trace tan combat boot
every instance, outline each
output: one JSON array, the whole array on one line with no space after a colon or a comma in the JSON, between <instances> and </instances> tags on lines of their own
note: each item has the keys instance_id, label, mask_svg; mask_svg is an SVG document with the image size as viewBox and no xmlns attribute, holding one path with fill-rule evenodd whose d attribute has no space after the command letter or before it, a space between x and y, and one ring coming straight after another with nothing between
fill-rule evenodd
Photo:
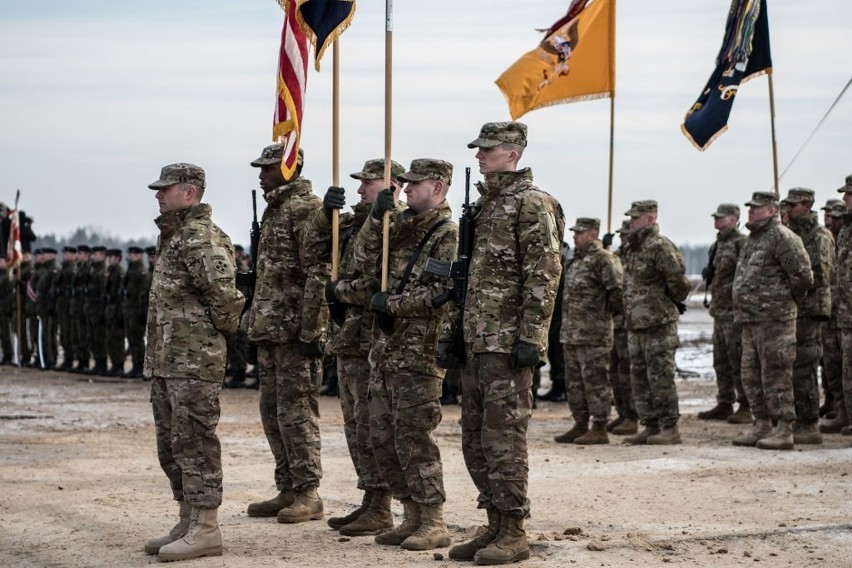
<instances>
[{"instance_id":1,"label":"tan combat boot","mask_svg":"<svg viewBox=\"0 0 852 568\"><path fill-rule=\"evenodd\" d=\"M651 424L645 426L643 430L636 435L627 437L622 442L629 445L642 445L646 444L649 437L660 433L660 429L658 425L649 425Z\"/></svg>"},{"instance_id":2,"label":"tan combat boot","mask_svg":"<svg viewBox=\"0 0 852 568\"><path fill-rule=\"evenodd\" d=\"M530 551L523 525L523 518L506 515L501 515L501 525L497 538L487 546L476 553L474 559L477 565L500 565L529 559Z\"/></svg>"},{"instance_id":3,"label":"tan combat boot","mask_svg":"<svg viewBox=\"0 0 852 568\"><path fill-rule=\"evenodd\" d=\"M636 420L628 419L624 419L620 424L612 428L611 432L616 435L628 435L637 433L639 424Z\"/></svg>"},{"instance_id":4,"label":"tan combat boot","mask_svg":"<svg viewBox=\"0 0 852 568\"><path fill-rule=\"evenodd\" d=\"M344 526L349 524L355 521L366 512L376 492L371 490L366 490L364 493L361 504L354 510L345 516L339 517L332 517L327 520L328 526L336 530L340 530Z\"/></svg>"},{"instance_id":5,"label":"tan combat boot","mask_svg":"<svg viewBox=\"0 0 852 568\"><path fill-rule=\"evenodd\" d=\"M193 507L191 512L189 528L184 536L177 540L160 548L158 556L158 560L166 562L170 561L183 560L208 556L221 556L222 550L222 540L217 521L217 509L209 509Z\"/></svg>"},{"instance_id":6,"label":"tan combat boot","mask_svg":"<svg viewBox=\"0 0 852 568\"><path fill-rule=\"evenodd\" d=\"M769 436L772 432L772 427L770 419L756 419L751 431L743 435L732 440L732 444L736 446L747 446L751 447L755 446L758 441Z\"/></svg>"},{"instance_id":7,"label":"tan combat boot","mask_svg":"<svg viewBox=\"0 0 852 568\"><path fill-rule=\"evenodd\" d=\"M402 523L395 529L379 534L375 538L375 543L383 545L398 546L410 536L415 533L419 527L421 522L420 511L420 506L410 498L401 500L404 512Z\"/></svg>"},{"instance_id":8,"label":"tan combat boot","mask_svg":"<svg viewBox=\"0 0 852 568\"><path fill-rule=\"evenodd\" d=\"M466 542L452 547L449 551L449 555L450 559L460 561L473 561L476 553L487 546L496 539L499 531L501 514L496 509L488 508L486 510L488 518L488 525L479 527L477 535L472 539Z\"/></svg>"},{"instance_id":9,"label":"tan combat boot","mask_svg":"<svg viewBox=\"0 0 852 568\"><path fill-rule=\"evenodd\" d=\"M291 490L280 491L277 496L271 499L264 501L252 503L248 506L247 511L248 516L253 517L276 517L279 511L293 504L294 499L294 495Z\"/></svg>"},{"instance_id":10,"label":"tan combat boot","mask_svg":"<svg viewBox=\"0 0 852 568\"><path fill-rule=\"evenodd\" d=\"M593 422L592 427L590 431L574 440L575 444L583 445L608 444L609 441L606 429L606 423L602 422Z\"/></svg>"},{"instance_id":11,"label":"tan combat boot","mask_svg":"<svg viewBox=\"0 0 852 568\"><path fill-rule=\"evenodd\" d=\"M450 545L450 538L446 524L443 518L443 503L431 505L420 504L420 525L416 531L410 536L405 539L400 545L401 549L422 551L446 547Z\"/></svg>"},{"instance_id":12,"label":"tan combat boot","mask_svg":"<svg viewBox=\"0 0 852 568\"><path fill-rule=\"evenodd\" d=\"M727 418L727 422L731 424L750 424L753 420L750 410L750 406L746 403L741 403L736 412Z\"/></svg>"},{"instance_id":13,"label":"tan combat boot","mask_svg":"<svg viewBox=\"0 0 852 568\"><path fill-rule=\"evenodd\" d=\"M389 491L372 491L373 496L367 509L362 515L352 522L340 528L340 534L347 536L366 536L379 534L393 529L393 520L390 508L391 502L391 495Z\"/></svg>"},{"instance_id":14,"label":"tan combat boot","mask_svg":"<svg viewBox=\"0 0 852 568\"><path fill-rule=\"evenodd\" d=\"M794 420L787 421L779 419L775 428L769 436L757 441L756 447L761 449L780 450L794 450L793 425Z\"/></svg>"},{"instance_id":15,"label":"tan combat boot","mask_svg":"<svg viewBox=\"0 0 852 568\"><path fill-rule=\"evenodd\" d=\"M573 443L575 439L589 432L588 421L583 421L581 422L577 421L572 428L565 433L554 438L557 443Z\"/></svg>"},{"instance_id":16,"label":"tan combat boot","mask_svg":"<svg viewBox=\"0 0 852 568\"><path fill-rule=\"evenodd\" d=\"M146 554L153 555L158 554L160 548L184 536L189 528L191 507L187 502L181 500L179 514L179 521L166 535L148 540L143 547Z\"/></svg>"},{"instance_id":17,"label":"tan combat boot","mask_svg":"<svg viewBox=\"0 0 852 568\"><path fill-rule=\"evenodd\" d=\"M616 418L608 422L605 429L609 432L612 432L614 428L618 426L625 421L625 418L621 416L617 416Z\"/></svg>"},{"instance_id":18,"label":"tan combat boot","mask_svg":"<svg viewBox=\"0 0 852 568\"><path fill-rule=\"evenodd\" d=\"M820 425L819 430L823 433L840 433L842 429L850 424L847 410L844 404L840 404L835 418L827 420Z\"/></svg>"},{"instance_id":19,"label":"tan combat boot","mask_svg":"<svg viewBox=\"0 0 852 568\"><path fill-rule=\"evenodd\" d=\"M320 497L318 496L316 487L311 487L295 493L293 504L279 511L277 515L277 521L280 523L296 523L305 522L311 520L321 520L323 517L323 503Z\"/></svg>"},{"instance_id":20,"label":"tan combat boot","mask_svg":"<svg viewBox=\"0 0 852 568\"><path fill-rule=\"evenodd\" d=\"M653 434L648 437L646 443L649 445L672 445L681 444L682 441L677 424L674 425L663 427L658 434Z\"/></svg>"},{"instance_id":21,"label":"tan combat boot","mask_svg":"<svg viewBox=\"0 0 852 568\"><path fill-rule=\"evenodd\" d=\"M816 422L802 423L797 422L793 430L793 440L795 444L808 444L819 445L823 443L822 435L821 435Z\"/></svg>"}]
</instances>

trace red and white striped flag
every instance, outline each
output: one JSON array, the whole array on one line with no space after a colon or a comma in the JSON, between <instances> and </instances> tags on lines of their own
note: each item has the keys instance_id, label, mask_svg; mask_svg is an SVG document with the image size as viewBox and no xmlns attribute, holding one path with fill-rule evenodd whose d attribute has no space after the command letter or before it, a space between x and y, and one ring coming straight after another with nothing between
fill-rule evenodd
<instances>
[{"instance_id":1,"label":"red and white striped flag","mask_svg":"<svg viewBox=\"0 0 852 568\"><path fill-rule=\"evenodd\" d=\"M284 153L281 168L284 177L289 180L295 172L298 158L307 76L308 54L308 41L297 20L298 0L278 0L279 4L286 13L282 30L277 78L277 98L273 126L273 141L284 144Z\"/></svg>"},{"instance_id":2,"label":"red and white striped flag","mask_svg":"<svg viewBox=\"0 0 852 568\"><path fill-rule=\"evenodd\" d=\"M20 237L20 230L18 204L21 190L17 190L14 209L9 211L10 222L10 232L8 236L6 256L8 266L10 270L19 262L22 256L22 249Z\"/></svg>"}]
</instances>

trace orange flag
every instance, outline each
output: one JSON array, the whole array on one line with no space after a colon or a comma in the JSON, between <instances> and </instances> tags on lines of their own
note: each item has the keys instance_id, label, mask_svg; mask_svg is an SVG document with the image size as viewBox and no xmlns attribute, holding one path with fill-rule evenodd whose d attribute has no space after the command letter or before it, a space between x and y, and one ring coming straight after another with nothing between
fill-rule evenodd
<instances>
[{"instance_id":1,"label":"orange flag","mask_svg":"<svg viewBox=\"0 0 852 568\"><path fill-rule=\"evenodd\" d=\"M513 121L531 110L557 104L614 96L615 84L615 0L573 0L566 15L547 30L544 38L536 49L525 54L502 74L495 82L507 99Z\"/></svg>"}]
</instances>

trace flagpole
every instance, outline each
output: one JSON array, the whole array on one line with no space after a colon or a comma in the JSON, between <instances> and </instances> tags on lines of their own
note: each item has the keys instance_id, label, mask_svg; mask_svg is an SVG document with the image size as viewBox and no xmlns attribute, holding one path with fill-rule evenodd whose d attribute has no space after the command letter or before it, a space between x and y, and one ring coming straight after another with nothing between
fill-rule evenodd
<instances>
[{"instance_id":1,"label":"flagpole","mask_svg":"<svg viewBox=\"0 0 852 568\"><path fill-rule=\"evenodd\" d=\"M385 64L385 107L384 158L385 162L384 177L385 188L391 188L391 163L392 87L392 20L393 0L386 0ZM382 232L383 238L381 284L381 291L386 291L388 287L390 222L390 211L386 211L383 216L383 223Z\"/></svg>"},{"instance_id":2,"label":"flagpole","mask_svg":"<svg viewBox=\"0 0 852 568\"><path fill-rule=\"evenodd\" d=\"M23 345L22 334L22 326L21 315L22 309L21 290L20 286L21 282L21 260L19 259L15 266L16 276L15 280L16 298L16 322L17 344L17 368L20 369L22 362L22 349Z\"/></svg>"},{"instance_id":3,"label":"flagpole","mask_svg":"<svg viewBox=\"0 0 852 568\"><path fill-rule=\"evenodd\" d=\"M333 42L332 100L332 186L339 186L339 132L340 110L339 83L339 38ZM331 280L337 280L339 271L339 209L332 209L332 240L331 263Z\"/></svg>"},{"instance_id":4,"label":"flagpole","mask_svg":"<svg viewBox=\"0 0 852 568\"><path fill-rule=\"evenodd\" d=\"M609 153L608 197L607 228L607 234L612 232L613 187L614 152L614 102L615 98L614 93L610 98L610 130Z\"/></svg>"},{"instance_id":5,"label":"flagpole","mask_svg":"<svg viewBox=\"0 0 852 568\"><path fill-rule=\"evenodd\" d=\"M779 179L778 168L777 147L775 121L775 111L774 94L773 77L772 68L767 69L770 107L771 129L772 155L773 159L774 185L774 192L779 195Z\"/></svg>"}]
</instances>

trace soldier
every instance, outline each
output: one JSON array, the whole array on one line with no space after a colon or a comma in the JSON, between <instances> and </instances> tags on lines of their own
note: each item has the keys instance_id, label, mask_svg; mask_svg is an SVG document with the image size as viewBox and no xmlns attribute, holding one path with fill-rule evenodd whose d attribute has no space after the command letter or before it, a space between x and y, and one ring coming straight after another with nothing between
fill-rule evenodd
<instances>
[{"instance_id":1,"label":"soldier","mask_svg":"<svg viewBox=\"0 0 852 568\"><path fill-rule=\"evenodd\" d=\"M224 384L224 388L240 388L245 386L245 378L247 366L247 357L248 345L247 330L241 324L234 335L229 337L227 347L227 358L226 377L231 377L230 381L226 380ZM237 273L244 273L248 271L243 263L244 251L243 247L239 245L234 245L234 257Z\"/></svg>"},{"instance_id":2,"label":"soldier","mask_svg":"<svg viewBox=\"0 0 852 568\"><path fill-rule=\"evenodd\" d=\"M548 335L548 347L547 358L550 366L549 370L551 385L548 391L539 396L537 385L536 375L540 375L541 368L534 370L534 385L533 392L535 409L535 398L555 402L567 402L565 374L565 363L563 345L560 341L562 327L563 297L565 270L565 266L571 262L571 252L570 247L565 241L562 244L561 263L563 267L557 291L556 301L554 305L554 314L558 317L552 317Z\"/></svg>"},{"instance_id":3,"label":"soldier","mask_svg":"<svg viewBox=\"0 0 852 568\"><path fill-rule=\"evenodd\" d=\"M41 248L34 250L30 253L23 253L21 262L19 286L21 291L22 323L21 327L22 343L22 365L26 367L39 367L40 353L38 339L38 323L35 304L37 283L41 273Z\"/></svg>"},{"instance_id":4,"label":"soldier","mask_svg":"<svg viewBox=\"0 0 852 568\"><path fill-rule=\"evenodd\" d=\"M622 312L622 296L623 272L620 260L604 248L599 238L600 220L595 218L578 218L575 225L569 229L574 232L574 257L565 269L562 313L554 316L562 318L561 342L564 347L568 400L575 423L573 428L555 439L558 443L605 444L609 442L606 428L612 397L607 376L607 368L613 344L613 329L612 316ZM589 430L589 418L593 426Z\"/></svg>"},{"instance_id":5,"label":"soldier","mask_svg":"<svg viewBox=\"0 0 852 568\"><path fill-rule=\"evenodd\" d=\"M244 299L235 286L235 269L230 238L211 220L211 206L201 202L205 188L205 170L193 164L178 163L163 167L159 179L148 186L156 191L160 214L156 221L160 230L157 261L152 279L144 373L151 381L151 399L156 429L159 461L169 480L175 500L180 503L180 521L167 535L146 541L144 549L147 554L158 554L160 562L221 555L222 542L217 520L217 511L222 499L221 447L216 432L220 411L219 395L225 370L226 337L236 330Z\"/></svg>"},{"instance_id":6,"label":"soldier","mask_svg":"<svg viewBox=\"0 0 852 568\"><path fill-rule=\"evenodd\" d=\"M6 256L0 256L0 349L2 349L3 355L0 365L9 365L13 364L12 328L14 324L14 308L16 301L15 285L12 274L7 265Z\"/></svg>"},{"instance_id":7,"label":"soldier","mask_svg":"<svg viewBox=\"0 0 852 568\"><path fill-rule=\"evenodd\" d=\"M62 259L60 271L54 282L54 289L52 293L56 300L56 318L58 323L60 344L63 352L63 359L61 365L56 365L55 370L68 372L72 369L74 359L73 331L70 310L71 299L73 295L73 284L77 266L77 248L72 246L64 246L62 250Z\"/></svg>"},{"instance_id":8,"label":"soldier","mask_svg":"<svg viewBox=\"0 0 852 568\"><path fill-rule=\"evenodd\" d=\"M89 277L91 246L82 244L77 247L77 268L74 279L73 292L69 310L72 322L74 352L77 362L71 371L77 373L83 373L88 369L91 355L88 340L89 333L84 310L86 290Z\"/></svg>"},{"instance_id":9,"label":"soldier","mask_svg":"<svg viewBox=\"0 0 852 568\"><path fill-rule=\"evenodd\" d=\"M36 309L39 322L40 338L42 354L42 370L52 370L57 360L57 336L58 330L56 308L56 298L53 294L54 284L58 277L59 273L55 262L57 250L51 247L44 247L42 251L42 267L36 291Z\"/></svg>"},{"instance_id":10,"label":"soldier","mask_svg":"<svg viewBox=\"0 0 852 568\"><path fill-rule=\"evenodd\" d=\"M110 360L110 367L104 374L105 376L118 377L122 376L124 372L124 363L126 358L124 318L122 307L124 296L123 282L124 278L124 270L121 265L122 249L113 248L106 251L107 269L104 298L105 330L105 345L107 354Z\"/></svg>"},{"instance_id":11,"label":"soldier","mask_svg":"<svg viewBox=\"0 0 852 568\"><path fill-rule=\"evenodd\" d=\"M149 273L142 261L143 249L137 246L129 246L127 250L127 269L124 276L123 289L122 311L124 322L124 331L126 336L132 363L131 369L122 376L128 379L136 379L142 377L145 347L144 334L145 319L147 315L145 307L147 303L147 294L149 282Z\"/></svg>"},{"instance_id":12,"label":"soldier","mask_svg":"<svg viewBox=\"0 0 852 568\"><path fill-rule=\"evenodd\" d=\"M735 446L754 446L763 449L794 449L793 426L795 414L792 374L796 351L796 298L802 298L814 282L808 255L800 239L780 222L778 194L770 192L755 192L746 204L749 208L748 237L736 269L733 290L735 316L742 325L743 350L741 368L743 383L755 421L751 432L732 440ZM771 419L777 419L777 427L772 430Z\"/></svg>"},{"instance_id":13,"label":"soldier","mask_svg":"<svg viewBox=\"0 0 852 568\"><path fill-rule=\"evenodd\" d=\"M794 444L822 444L822 438L818 428L820 397L817 373L822 353L822 328L831 315L830 285L834 268L835 252L835 243L830 231L819 223L818 215L811 210L814 202L814 191L806 188L791 188L782 203L786 204L789 218L788 227L801 238L809 257L814 281L812 286L803 297L798 299L796 329L796 357L793 368L793 382L796 413L796 424L794 430Z\"/></svg>"},{"instance_id":14,"label":"soldier","mask_svg":"<svg viewBox=\"0 0 852 568\"><path fill-rule=\"evenodd\" d=\"M104 304L106 283L106 247L99 245L92 248L88 279L86 283L83 309L86 320L88 348L94 361L94 366L87 370L86 374L95 375L105 375L107 371L106 330L106 324Z\"/></svg>"},{"instance_id":15,"label":"soldier","mask_svg":"<svg viewBox=\"0 0 852 568\"><path fill-rule=\"evenodd\" d=\"M531 510L527 493L528 465L526 433L533 403L531 390L533 369L541 363L547 348L547 337L561 271L560 256L565 219L558 201L535 186L530 168L516 169L527 143L527 126L518 122L485 123L478 137L467 146L477 149L476 158L485 177L476 206L478 211L465 305L463 333L468 359L462 374L462 445L467 469L479 493L478 506L487 510L488 530L470 541L449 549L450 557L457 560L474 560L480 564L508 563L529 558L529 548L522 522ZM452 366L452 336L443 334L438 346L438 364Z\"/></svg>"},{"instance_id":16,"label":"soldier","mask_svg":"<svg viewBox=\"0 0 852 568\"><path fill-rule=\"evenodd\" d=\"M149 246L144 249L147 258L148 266L147 277L143 288L142 299L143 303L142 307L147 321L147 316L149 301L149 297L154 267L156 260L156 246Z\"/></svg>"},{"instance_id":17,"label":"soldier","mask_svg":"<svg viewBox=\"0 0 852 568\"><path fill-rule=\"evenodd\" d=\"M752 419L748 401L743 388L740 368L742 353L741 326L734 318L732 291L734 276L740 252L745 242L745 237L739 230L740 207L736 204L722 203L712 215L718 234L708 253L709 261L702 274L711 294L709 312L713 320L713 364L716 375L717 391L717 404L712 409L698 413L698 418L704 420L725 420L731 423L742 424L751 423ZM735 401L739 405L735 414L733 407Z\"/></svg>"},{"instance_id":18,"label":"soldier","mask_svg":"<svg viewBox=\"0 0 852 568\"><path fill-rule=\"evenodd\" d=\"M625 322L628 330L629 353L631 364L631 382L638 412L644 429L634 436L624 439L627 444L680 444L681 440L677 424L679 419L679 403L675 382L675 353L677 345L677 321L691 288L685 273L685 264L682 254L672 242L661 234L657 222L658 203L652 199L634 202L625 214L630 217L629 252L625 266L624 305Z\"/></svg>"},{"instance_id":19,"label":"soldier","mask_svg":"<svg viewBox=\"0 0 852 568\"><path fill-rule=\"evenodd\" d=\"M829 320L823 329L823 349L822 368L823 388L825 392L825 403L820 409L820 415L827 419L820 426L820 432L825 433L837 433L850 423L844 400L842 380L842 333L837 324L837 313L839 297L838 283L837 278L832 278L831 287L831 300L832 308ZM844 225L847 212L843 200L829 200L825 208L825 225L831 232L835 240L835 260L839 251L839 234Z\"/></svg>"},{"instance_id":20,"label":"soldier","mask_svg":"<svg viewBox=\"0 0 852 568\"><path fill-rule=\"evenodd\" d=\"M328 518L328 525L348 536L372 535L394 528L390 509L391 493L379 469L370 439L370 415L368 403L368 391L370 379L370 363L368 357L370 349L373 317L368 305L374 293L379 291L379 284L373 272L368 274L359 272L355 260L355 242L367 219L378 194L384 187L385 161L380 158L366 161L361 171L349 175L360 182L357 192L361 201L352 207L353 213L342 213L339 219L341 236L339 279L325 284L325 296L336 324L332 326L331 350L337 357L338 389L347 445L357 476L357 486L365 492L361 505L348 515ZM315 258L325 260L331 249L331 221L333 210L342 208L345 201L343 188L329 187L323 202L323 210L315 212L306 231L310 254ZM399 189L397 177L406 170L395 161L391 161L390 176L396 193Z\"/></svg>"},{"instance_id":21,"label":"soldier","mask_svg":"<svg viewBox=\"0 0 852 568\"><path fill-rule=\"evenodd\" d=\"M321 200L311 191L311 182L301 176L303 154L299 154L296 170L290 180L285 179L281 169L284 147L278 143L267 147L251 165L260 169L259 178L267 205L263 214L256 271L257 277L254 297L249 313L249 340L257 344L260 379L260 414L263 427L275 460L275 482L279 493L272 499L250 504L247 513L255 517L277 517L278 522L291 523L322 519L324 504L316 492L322 477L318 399L321 376L320 359L324 353L322 343L328 316L323 297L322 283L328 279L329 265L308 257L303 249L305 221L322 207Z\"/></svg>"},{"instance_id":22,"label":"soldier","mask_svg":"<svg viewBox=\"0 0 852 568\"><path fill-rule=\"evenodd\" d=\"M843 194L843 201L847 210L843 226L838 237L838 250L835 274L835 287L838 292L837 311L837 325L841 332L842 356L842 374L843 402L845 406L847 418L852 416L852 287L849 283L852 279L852 175L846 177L846 184L837 191ZM852 425L848 424L841 429L841 433L845 435L852 435Z\"/></svg>"}]
</instances>

